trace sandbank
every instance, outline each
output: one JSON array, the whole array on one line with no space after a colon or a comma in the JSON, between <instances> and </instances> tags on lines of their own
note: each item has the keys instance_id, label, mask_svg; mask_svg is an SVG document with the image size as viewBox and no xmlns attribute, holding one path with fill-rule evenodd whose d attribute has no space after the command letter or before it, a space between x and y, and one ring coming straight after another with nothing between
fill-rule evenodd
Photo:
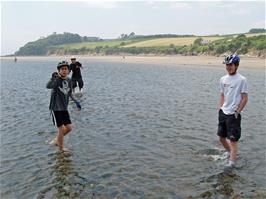
<instances>
[{"instance_id":1,"label":"sandbank","mask_svg":"<svg viewBox=\"0 0 266 199\"><path fill-rule=\"evenodd\" d=\"M126 56L120 55L104 56L94 55L75 55L78 61L86 60L110 62L116 62L146 64L169 64L178 66L182 66L186 65L190 66L209 67L219 67L223 66L222 62L224 57L206 56L183 56L179 55L171 56L154 56L156 55L148 56L140 56L124 55ZM262 69L266 67L264 58L250 57L241 57L240 67L243 68L258 69ZM62 60L69 60L74 55L64 55L60 56L17 56L18 61L29 60L44 60L48 59L61 61ZM7 59L14 60L14 57L1 57L1 61Z\"/></svg>"}]
</instances>

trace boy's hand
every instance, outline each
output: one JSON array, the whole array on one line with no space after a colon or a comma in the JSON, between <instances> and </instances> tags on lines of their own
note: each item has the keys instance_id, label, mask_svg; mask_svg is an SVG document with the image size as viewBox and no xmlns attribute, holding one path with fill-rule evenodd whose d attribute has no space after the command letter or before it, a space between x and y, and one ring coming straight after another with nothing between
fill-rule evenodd
<instances>
[{"instance_id":1,"label":"boy's hand","mask_svg":"<svg viewBox=\"0 0 266 199\"><path fill-rule=\"evenodd\" d=\"M53 72L52 75L52 79L54 79L58 77L60 75L56 72Z\"/></svg>"},{"instance_id":2,"label":"boy's hand","mask_svg":"<svg viewBox=\"0 0 266 199\"><path fill-rule=\"evenodd\" d=\"M234 114L236 119L238 118L239 114L236 110Z\"/></svg>"},{"instance_id":3,"label":"boy's hand","mask_svg":"<svg viewBox=\"0 0 266 199\"><path fill-rule=\"evenodd\" d=\"M75 102L78 109L81 110L81 106L79 102Z\"/></svg>"}]
</instances>

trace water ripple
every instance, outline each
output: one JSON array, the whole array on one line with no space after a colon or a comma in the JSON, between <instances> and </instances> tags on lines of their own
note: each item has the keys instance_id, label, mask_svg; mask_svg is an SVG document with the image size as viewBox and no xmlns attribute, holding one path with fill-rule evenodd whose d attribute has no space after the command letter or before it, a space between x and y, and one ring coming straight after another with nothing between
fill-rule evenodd
<instances>
[{"instance_id":1,"label":"water ripple","mask_svg":"<svg viewBox=\"0 0 266 199\"><path fill-rule=\"evenodd\" d=\"M1 198L85 198L217 198L265 198L265 176L261 175L265 170L265 100L264 71L244 69L240 72L249 79L251 92L249 104L243 114L243 133L240 144L239 167L232 173L223 173L224 156L216 136L217 120L218 80L226 71L216 68L205 68L185 66L113 63L92 62L88 60L83 60L85 89L83 96L77 96L83 107L82 111L77 111L74 102L69 103L69 111L75 128L65 139L65 143L74 153L70 156L59 153L56 147L49 144L56 134L56 129L52 124L48 106L51 92L44 87L58 60L23 61L15 63L3 59L1 69L1 167L0 171L1 183ZM14 80L14 69L19 75Z\"/></svg>"}]
</instances>

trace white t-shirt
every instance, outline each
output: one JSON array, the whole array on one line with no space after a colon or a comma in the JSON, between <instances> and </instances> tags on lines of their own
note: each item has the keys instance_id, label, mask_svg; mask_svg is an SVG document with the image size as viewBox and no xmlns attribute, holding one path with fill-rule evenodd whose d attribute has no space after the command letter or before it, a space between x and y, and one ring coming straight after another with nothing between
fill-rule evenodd
<instances>
[{"instance_id":1,"label":"white t-shirt","mask_svg":"<svg viewBox=\"0 0 266 199\"><path fill-rule=\"evenodd\" d=\"M236 75L228 75L228 74L224 76L220 79L220 92L224 94L224 102L222 107L221 108L225 114L229 115L230 114L234 114L234 113L237 109L241 101L242 97L241 98L241 93L247 93L248 91L247 86L247 82L246 78L238 73L234 74Z\"/></svg>"}]
</instances>

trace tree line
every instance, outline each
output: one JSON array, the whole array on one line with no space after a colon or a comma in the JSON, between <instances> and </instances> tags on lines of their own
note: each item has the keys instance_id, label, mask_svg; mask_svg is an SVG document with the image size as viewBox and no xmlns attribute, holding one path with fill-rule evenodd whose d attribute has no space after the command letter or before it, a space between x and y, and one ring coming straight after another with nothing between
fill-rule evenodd
<instances>
[{"instance_id":1,"label":"tree line","mask_svg":"<svg viewBox=\"0 0 266 199\"><path fill-rule=\"evenodd\" d=\"M101 41L101 39L97 37L86 37L88 36L83 37L77 34L76 34L65 32L62 34L57 34L55 31L54 33L46 37L42 37L36 41L32 42L29 42L18 50L15 54L16 55L45 55L49 49L53 46L65 44L74 43L88 42Z\"/></svg>"},{"instance_id":2,"label":"tree line","mask_svg":"<svg viewBox=\"0 0 266 199\"><path fill-rule=\"evenodd\" d=\"M14 55L38 55L61 54L100 54L104 55L127 54L137 55L142 54L162 54L173 55L175 54L192 55L206 54L211 55L220 55L228 52L231 53L237 52L239 54L246 54L254 51L258 56L265 55L266 45L266 35L264 34L256 36L248 37L244 34L241 34L237 36L228 36L212 42L205 42L202 37L195 39L194 43L190 45L176 46L173 44L166 46L138 47L125 47L126 40L130 40L134 41L135 38L138 41L147 39L166 38L186 37L190 37L194 35L175 35L171 34L161 35L149 35L147 36L137 35L133 32L129 34L121 34L119 38L122 42L115 46L102 45L100 44L94 48L90 48L82 47L78 49L69 49L58 46L63 44L87 42L92 42L105 41L97 37L81 37L79 34L66 33L60 34L55 33L45 38L41 38L37 41L28 43L17 51ZM258 33L265 32L265 29L251 29L248 33Z\"/></svg>"},{"instance_id":3,"label":"tree line","mask_svg":"<svg viewBox=\"0 0 266 199\"><path fill-rule=\"evenodd\" d=\"M116 46L98 46L94 48L88 48L84 47L79 49L59 49L55 48L50 51L51 54L58 54L60 51L60 54L97 54L106 55L129 54L135 55L144 54L152 54L173 55L177 54L188 55L198 55L202 54L211 55L220 55L226 53L231 53L246 54L250 52L255 52L260 53L258 56L261 56L261 51L266 50L266 36L262 35L251 37L247 37L243 34L238 36L235 38L232 37L218 40L210 43L205 44L202 42L204 38L197 38L192 45L176 46L172 44L168 46L139 47L124 47L123 42Z\"/></svg>"}]
</instances>

